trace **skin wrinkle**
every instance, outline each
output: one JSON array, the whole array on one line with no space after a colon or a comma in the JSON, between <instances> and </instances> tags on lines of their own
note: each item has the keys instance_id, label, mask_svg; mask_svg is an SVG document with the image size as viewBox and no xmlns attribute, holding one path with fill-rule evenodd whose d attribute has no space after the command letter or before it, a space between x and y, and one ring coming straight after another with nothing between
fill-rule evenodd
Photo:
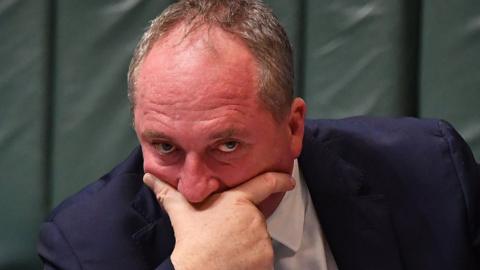
<instances>
[{"instance_id":1,"label":"skin wrinkle","mask_svg":"<svg viewBox=\"0 0 480 270\"><path fill-rule=\"evenodd\" d=\"M228 103L231 105L243 105L252 98L242 92L242 85L238 84L227 84L221 82L222 78L213 80L213 82L205 81L198 83L203 85L203 87L198 87L194 90L184 89L181 90L185 92L192 92L187 96L179 96L177 91L173 92L165 92L161 95L153 93L149 96L155 97L158 96L159 98L153 101L154 105L164 105L183 104L187 104L187 107L192 107L188 105L195 103L204 104L214 104L218 107L217 99L220 103ZM187 79L181 80L177 79L176 83L174 84L163 83L162 81L156 85L147 84L143 92L148 93L152 92L152 89L176 89L181 88L183 84L187 84L189 83ZM216 88L225 89L221 96L217 95L214 93L209 93L209 89L214 89ZM231 100L237 97L241 95L242 100ZM195 93L206 93L206 96L199 96ZM139 99L143 99L146 94L143 94ZM170 77L176 77L174 73Z\"/></svg>"},{"instance_id":2,"label":"skin wrinkle","mask_svg":"<svg viewBox=\"0 0 480 270\"><path fill-rule=\"evenodd\" d=\"M168 100L168 95L165 97L158 95L152 95L154 99L148 100L145 105L150 110L145 112L145 117L148 117L148 114L152 112L174 120L191 118L189 114L196 114L203 113L205 118L205 119L195 121L203 121L210 120L217 118L229 113L237 113L248 116L253 116L250 111L245 109L248 102L252 102L252 98L245 98L242 96L236 99L219 97L213 98L209 95L204 98L199 98L193 101L182 101L181 98L177 97L173 101Z\"/></svg>"},{"instance_id":3,"label":"skin wrinkle","mask_svg":"<svg viewBox=\"0 0 480 270\"><path fill-rule=\"evenodd\" d=\"M194 122L199 125L203 123L208 124L208 123L216 120L219 121L223 118L229 117L222 113L236 113L242 115L251 115L250 113L246 113L242 110L238 109L232 109L224 108L225 110L224 112L220 112L217 114L212 113L212 111L204 111L203 115L204 119L192 121L179 119L186 119L178 116L179 110L175 109L165 112L160 112L159 110L155 110L156 107L152 107L152 110L144 112L143 117L153 122L154 121L164 126L164 127L168 127L172 125L172 123L185 122ZM197 111L194 110L190 112L186 110L184 115L188 114L188 116L195 115L199 115ZM243 126L236 129L245 129L245 125L243 125L240 119L236 123L237 126Z\"/></svg>"},{"instance_id":4,"label":"skin wrinkle","mask_svg":"<svg viewBox=\"0 0 480 270\"><path fill-rule=\"evenodd\" d=\"M149 104L156 113L162 113L158 107L165 106L169 106L174 107L164 113L173 112L193 112L197 113L200 112L204 112L210 114L214 114L215 110L219 110L219 104L224 103L219 101L216 105L214 104L206 104L199 102L195 109L190 103L176 103L176 102L160 104L153 102ZM247 111L241 109L243 104L239 102L238 103L225 105L221 109L225 109L244 114L252 114Z\"/></svg>"}]
</instances>

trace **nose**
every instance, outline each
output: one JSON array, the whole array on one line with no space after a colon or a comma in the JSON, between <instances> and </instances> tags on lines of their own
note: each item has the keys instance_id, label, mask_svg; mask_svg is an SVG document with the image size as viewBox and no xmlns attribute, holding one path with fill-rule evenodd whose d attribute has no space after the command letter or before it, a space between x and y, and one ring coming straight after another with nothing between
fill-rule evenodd
<instances>
[{"instance_id":1,"label":"nose","mask_svg":"<svg viewBox=\"0 0 480 270\"><path fill-rule=\"evenodd\" d=\"M179 176L177 189L190 203L198 203L203 201L211 194L219 189L220 183L218 179L213 176L212 172L198 154L192 153L188 153L185 158L182 170Z\"/></svg>"}]
</instances>

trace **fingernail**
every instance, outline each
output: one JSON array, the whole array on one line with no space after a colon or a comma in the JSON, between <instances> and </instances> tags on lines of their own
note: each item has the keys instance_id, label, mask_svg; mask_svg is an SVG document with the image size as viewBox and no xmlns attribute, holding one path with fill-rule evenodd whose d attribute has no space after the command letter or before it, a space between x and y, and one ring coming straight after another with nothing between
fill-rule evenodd
<instances>
[{"instance_id":1,"label":"fingernail","mask_svg":"<svg viewBox=\"0 0 480 270\"><path fill-rule=\"evenodd\" d=\"M292 186L292 190L296 185L296 180L292 175L290 178Z\"/></svg>"},{"instance_id":2,"label":"fingernail","mask_svg":"<svg viewBox=\"0 0 480 270\"><path fill-rule=\"evenodd\" d=\"M149 181L153 181L153 175L152 175L149 173L145 173L143 178L143 182L145 183Z\"/></svg>"}]
</instances>

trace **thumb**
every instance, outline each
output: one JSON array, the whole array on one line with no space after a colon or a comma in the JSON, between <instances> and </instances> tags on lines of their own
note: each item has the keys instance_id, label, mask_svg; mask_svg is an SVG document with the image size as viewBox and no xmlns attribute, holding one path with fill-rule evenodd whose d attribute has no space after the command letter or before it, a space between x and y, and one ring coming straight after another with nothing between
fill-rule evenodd
<instances>
[{"instance_id":1,"label":"thumb","mask_svg":"<svg viewBox=\"0 0 480 270\"><path fill-rule=\"evenodd\" d=\"M272 194L281 192L285 192L291 190L295 187L295 181L290 174L283 173L271 172L267 172L256 177L229 191L230 192L241 193L243 198L247 199L256 205L260 203Z\"/></svg>"},{"instance_id":2,"label":"thumb","mask_svg":"<svg viewBox=\"0 0 480 270\"><path fill-rule=\"evenodd\" d=\"M157 200L160 205L164 208L167 213L171 218L177 212L182 212L191 206L185 198L184 198L182 194L178 192L175 188L157 178L153 175L149 173L146 173L143 178L143 182L154 192Z\"/></svg>"}]
</instances>

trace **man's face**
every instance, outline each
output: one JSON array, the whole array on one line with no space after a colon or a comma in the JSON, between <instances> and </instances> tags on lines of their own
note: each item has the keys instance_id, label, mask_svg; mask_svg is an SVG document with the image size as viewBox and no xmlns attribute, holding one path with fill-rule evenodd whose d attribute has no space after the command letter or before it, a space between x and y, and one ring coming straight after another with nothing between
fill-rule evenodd
<instances>
[{"instance_id":1,"label":"man's face","mask_svg":"<svg viewBox=\"0 0 480 270\"><path fill-rule=\"evenodd\" d=\"M153 47L140 67L137 78L134 115L135 129L143 150L145 172L149 172L176 188L192 203L201 202L211 194L234 187L261 173L269 171L291 172L294 158L299 155L303 133L303 104L281 122L275 121L271 113L267 111L257 96L259 68L254 58L245 45L230 35L214 27L210 29L200 28L182 41L183 31L181 25Z\"/></svg>"}]
</instances>

